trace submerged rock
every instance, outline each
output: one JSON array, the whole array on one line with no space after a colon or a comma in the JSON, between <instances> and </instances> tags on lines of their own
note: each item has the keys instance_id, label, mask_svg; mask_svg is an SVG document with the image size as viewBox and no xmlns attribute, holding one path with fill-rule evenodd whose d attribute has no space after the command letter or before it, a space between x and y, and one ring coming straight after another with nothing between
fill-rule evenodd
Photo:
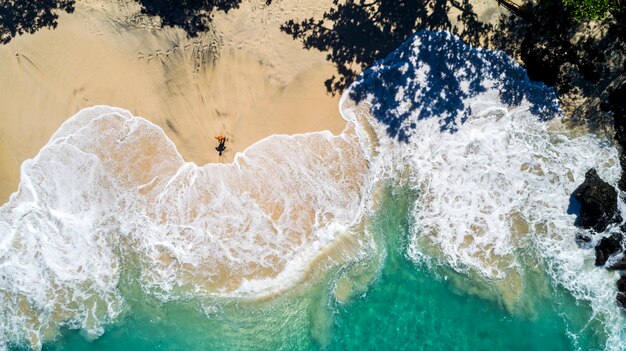
<instances>
[{"instance_id":1,"label":"submerged rock","mask_svg":"<svg viewBox=\"0 0 626 351\"><path fill-rule=\"evenodd\" d=\"M592 238L588 235L579 233L578 235L577 233L575 240L577 244L581 247L591 248L591 244Z\"/></svg>"},{"instance_id":2,"label":"submerged rock","mask_svg":"<svg viewBox=\"0 0 626 351\"><path fill-rule=\"evenodd\" d=\"M620 222L622 219L618 211L617 202L617 192L612 186L604 181L599 177L594 169L590 169L585 176L585 181L574 191L573 195L574 199L580 203L580 210L575 224L586 229L592 229L597 232L602 232L612 223Z\"/></svg>"},{"instance_id":3,"label":"submerged rock","mask_svg":"<svg viewBox=\"0 0 626 351\"><path fill-rule=\"evenodd\" d=\"M622 247L621 243L623 238L623 233L615 233L610 236L602 238L598 244L595 248L595 257L596 255L595 264L597 266L603 266L607 261L610 256L617 253L622 251Z\"/></svg>"}]
</instances>

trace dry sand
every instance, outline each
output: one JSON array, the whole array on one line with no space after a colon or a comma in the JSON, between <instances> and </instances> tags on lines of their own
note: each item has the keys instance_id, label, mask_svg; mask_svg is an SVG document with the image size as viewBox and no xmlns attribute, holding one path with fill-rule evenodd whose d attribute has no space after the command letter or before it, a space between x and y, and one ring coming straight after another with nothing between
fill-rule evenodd
<instances>
[{"instance_id":1,"label":"dry sand","mask_svg":"<svg viewBox=\"0 0 626 351\"><path fill-rule=\"evenodd\" d=\"M188 38L182 30L174 28L158 29L154 20L138 14L139 6L127 0L113 1L78 1L75 14L60 16L58 28L19 37L0 49L0 204L8 200L9 195L17 190L20 164L25 160L34 157L63 122L82 108L99 104L122 107L161 126L186 160L202 165L208 162L230 162L235 154L270 134L290 134L327 129L336 134L346 126L338 111L338 98L327 95L323 82L336 72L334 66L326 61L324 53L302 49L301 44L280 31L279 27L285 20L317 16L332 5L332 0L284 0L265 7L265 0L244 0L240 8L227 13L216 13L212 30L199 38ZM229 139L225 155L218 159L214 135L225 134Z\"/></svg>"}]
</instances>

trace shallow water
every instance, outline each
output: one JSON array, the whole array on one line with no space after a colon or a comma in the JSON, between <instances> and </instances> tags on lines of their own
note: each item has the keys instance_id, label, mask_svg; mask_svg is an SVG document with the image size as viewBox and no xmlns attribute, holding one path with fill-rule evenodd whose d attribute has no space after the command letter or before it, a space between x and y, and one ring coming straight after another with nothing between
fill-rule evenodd
<instances>
[{"instance_id":1,"label":"shallow water","mask_svg":"<svg viewBox=\"0 0 626 351\"><path fill-rule=\"evenodd\" d=\"M401 188L388 188L383 196L382 209L371 222L373 234L379 239L381 257L372 258L372 262L381 266L373 281L363 287L358 283L362 270L335 270L317 284L307 283L306 287L269 301L240 303L226 301L209 303L195 300L162 304L131 290L125 294L130 307L126 316L106 330L103 336L90 342L77 331L65 331L56 343L44 345L44 350L109 350L113 349L144 350L232 350L236 349L317 350L391 349L402 350L431 349L478 350L496 349L527 350L600 349L605 341L602 335L595 335L590 328L578 333L576 340L568 335L568 330L580 330L580 322L588 319L591 311L588 306L577 306L571 296L550 288L548 296L536 299L535 291L529 290L524 293L531 301L533 313L518 311L509 312L496 301L478 297L459 290L446 278L444 270L415 266L402 249L407 245L410 231L410 207L415 197L412 192ZM346 278L358 286L347 302L338 302L333 292L339 280ZM556 311L561 310L571 310L570 314Z\"/></svg>"}]
</instances>

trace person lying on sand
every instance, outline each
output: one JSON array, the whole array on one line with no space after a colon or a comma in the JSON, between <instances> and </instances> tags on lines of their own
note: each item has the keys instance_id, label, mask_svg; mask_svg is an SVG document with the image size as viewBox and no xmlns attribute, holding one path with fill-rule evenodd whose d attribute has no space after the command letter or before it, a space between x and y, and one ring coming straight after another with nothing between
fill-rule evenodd
<instances>
[{"instance_id":1,"label":"person lying on sand","mask_svg":"<svg viewBox=\"0 0 626 351\"><path fill-rule=\"evenodd\" d=\"M221 155L222 157L222 153L226 150L225 145L226 137L222 136L216 136L215 138L218 140L219 144L215 149L218 151L220 157Z\"/></svg>"}]
</instances>

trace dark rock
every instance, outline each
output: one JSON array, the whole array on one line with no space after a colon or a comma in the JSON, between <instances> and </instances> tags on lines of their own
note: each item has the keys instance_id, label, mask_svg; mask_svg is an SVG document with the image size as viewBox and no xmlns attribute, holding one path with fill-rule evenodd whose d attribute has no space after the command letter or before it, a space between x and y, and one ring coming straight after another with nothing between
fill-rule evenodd
<instances>
[{"instance_id":1,"label":"dark rock","mask_svg":"<svg viewBox=\"0 0 626 351\"><path fill-rule=\"evenodd\" d=\"M605 62L606 62L606 57L601 50L600 51L591 38L587 38L578 49L577 52L576 63L580 72L584 79L592 83L596 83L601 79L601 75L596 66Z\"/></svg>"},{"instance_id":2,"label":"dark rock","mask_svg":"<svg viewBox=\"0 0 626 351\"><path fill-rule=\"evenodd\" d=\"M572 194L574 200L578 201L580 205L580 210L575 224L586 229L592 229L597 232L603 232L611 223L621 222L622 218L618 211L617 202L617 192L612 186L605 182L599 177L594 169L590 169L585 176L585 180Z\"/></svg>"},{"instance_id":3,"label":"dark rock","mask_svg":"<svg viewBox=\"0 0 626 351\"><path fill-rule=\"evenodd\" d=\"M520 45L520 56L527 71L528 77L534 81L541 81L550 86L554 86L562 80L561 69L562 65L569 62L575 62L577 58L575 51L570 42L562 38L558 38L551 36L548 38L528 29Z\"/></svg>"},{"instance_id":4,"label":"dark rock","mask_svg":"<svg viewBox=\"0 0 626 351\"><path fill-rule=\"evenodd\" d=\"M625 276L621 276L619 280L617 282L617 287L619 292L626 293L626 278Z\"/></svg>"},{"instance_id":5,"label":"dark rock","mask_svg":"<svg viewBox=\"0 0 626 351\"><path fill-rule=\"evenodd\" d=\"M614 126L616 133L615 138L620 144L623 148L626 147L626 83L623 83L622 85L610 91L608 98L608 104L607 109L613 112L614 122Z\"/></svg>"},{"instance_id":6,"label":"dark rock","mask_svg":"<svg viewBox=\"0 0 626 351\"><path fill-rule=\"evenodd\" d=\"M622 233L615 233L610 236L602 238L598 244L595 248L595 257L596 255L595 264L597 266L603 266L607 261L610 256L621 251L623 246L621 244L623 237Z\"/></svg>"},{"instance_id":7,"label":"dark rock","mask_svg":"<svg viewBox=\"0 0 626 351\"><path fill-rule=\"evenodd\" d=\"M606 268L610 270L626 270L626 257L622 257L617 261L607 266Z\"/></svg>"},{"instance_id":8,"label":"dark rock","mask_svg":"<svg viewBox=\"0 0 626 351\"><path fill-rule=\"evenodd\" d=\"M623 41L626 41L626 6L623 6L622 2L622 6L618 6L613 10L611 11L613 16L615 20L611 24L609 27L609 34L618 37ZM624 65L626 69L626 61Z\"/></svg>"}]
</instances>

